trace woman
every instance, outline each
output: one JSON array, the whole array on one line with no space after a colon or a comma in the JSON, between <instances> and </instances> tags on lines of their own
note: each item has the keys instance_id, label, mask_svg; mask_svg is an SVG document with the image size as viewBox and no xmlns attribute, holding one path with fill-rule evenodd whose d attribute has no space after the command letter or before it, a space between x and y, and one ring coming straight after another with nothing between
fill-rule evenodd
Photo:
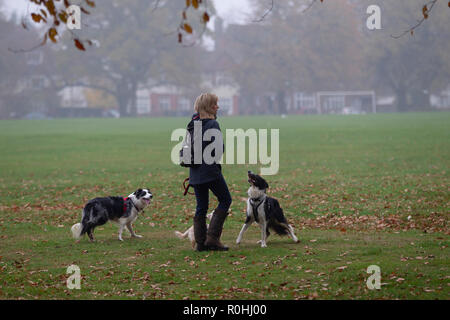
<instances>
[{"instance_id":1,"label":"woman","mask_svg":"<svg viewBox=\"0 0 450 320\"><path fill-rule=\"evenodd\" d=\"M232 201L230 193L221 171L221 165L218 163L206 164L203 158L201 165L194 167L190 167L189 182L194 188L197 203L194 221L194 233L196 244L196 250L201 251L212 250L225 251L229 249L220 242L223 225L226 218ZM217 129L221 134L219 125L216 120L218 108L218 97L210 93L205 93L196 98L195 105L195 111L197 112L202 123L202 136L209 129ZM206 220L206 215L208 210L210 189L217 198L219 203L213 214L209 227L207 229ZM214 141L214 137L209 141L202 141L202 155L205 147Z\"/></svg>"}]
</instances>

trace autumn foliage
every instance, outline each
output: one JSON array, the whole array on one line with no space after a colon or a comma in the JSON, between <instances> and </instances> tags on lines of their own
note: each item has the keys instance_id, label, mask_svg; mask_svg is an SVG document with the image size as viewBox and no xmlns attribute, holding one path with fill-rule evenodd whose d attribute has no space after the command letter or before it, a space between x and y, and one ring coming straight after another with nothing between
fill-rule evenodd
<instances>
[{"instance_id":1,"label":"autumn foliage","mask_svg":"<svg viewBox=\"0 0 450 320\"><path fill-rule=\"evenodd\" d=\"M87 15L91 13L87 8L96 8L95 0L83 0L77 3L71 0L27 0L31 3L38 5L37 11L30 14L32 21L39 24L44 23L49 26L40 45L46 45L48 38L54 43L58 42L59 33L58 29L62 24L66 24L70 17L67 12L67 8L74 4L79 5L82 13ZM194 29L187 15L188 10L195 10L200 12L200 21L203 26L203 30L200 35L204 32L206 26L210 20L210 16L206 0L185 0L186 4L181 13L181 20L177 30L178 43L183 43L183 37L194 33ZM423 17L419 22L404 33L409 33L413 34L414 30L425 20L429 18L434 5L440 0L431 0L423 5L422 10ZM70 29L75 47L83 51L85 50L85 44L93 45L90 39L83 40L76 36ZM160 0L156 0L155 10L158 6ZM311 0L310 5L312 5L318 0ZM23 28L27 28L26 24L22 22ZM272 0L272 9L274 4L274 0ZM322 0L319 1L322 3L327 3ZM447 5L450 7L450 0Z\"/></svg>"},{"instance_id":2,"label":"autumn foliage","mask_svg":"<svg viewBox=\"0 0 450 320\"><path fill-rule=\"evenodd\" d=\"M48 29L45 34L41 45L46 45L48 38L54 43L58 42L59 33L58 29L62 24L66 24L71 17L67 12L67 9L73 4L72 1L66 0L29 0L29 2L40 6L39 11L30 14L32 19L35 23L44 23L48 25ZM91 0L84 0L80 6L81 12L85 14L90 14L86 7L95 8L95 2ZM73 40L76 47L80 50L84 51L85 47L82 40L79 39L75 36L73 36ZM23 21L22 26L27 29L26 25ZM90 45L92 44L90 40L85 41Z\"/></svg>"}]
</instances>

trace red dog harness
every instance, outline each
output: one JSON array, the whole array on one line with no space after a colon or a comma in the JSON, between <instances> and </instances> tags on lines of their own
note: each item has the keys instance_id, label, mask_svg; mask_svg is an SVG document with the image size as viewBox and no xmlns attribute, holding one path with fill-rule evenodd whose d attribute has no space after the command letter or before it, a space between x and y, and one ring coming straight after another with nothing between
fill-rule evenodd
<instances>
[{"instance_id":1,"label":"red dog harness","mask_svg":"<svg viewBox=\"0 0 450 320\"><path fill-rule=\"evenodd\" d=\"M123 197L124 202L123 207L123 214L125 214L127 209L127 205L126 202L128 199L128 197L124 198Z\"/></svg>"},{"instance_id":2,"label":"red dog harness","mask_svg":"<svg viewBox=\"0 0 450 320\"><path fill-rule=\"evenodd\" d=\"M126 197L127 198L123 197L124 202L123 207L123 215L125 215L127 210L127 206L126 201L130 198ZM140 211L136 206L132 200L131 201L131 202L133 206L139 214ZM143 214L143 211L142 212Z\"/></svg>"}]
</instances>

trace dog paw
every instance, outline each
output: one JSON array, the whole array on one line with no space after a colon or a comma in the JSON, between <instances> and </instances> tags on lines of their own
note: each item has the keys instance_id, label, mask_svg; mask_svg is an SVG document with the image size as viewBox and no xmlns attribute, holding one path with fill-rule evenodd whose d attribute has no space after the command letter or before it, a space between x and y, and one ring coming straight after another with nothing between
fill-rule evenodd
<instances>
[{"instance_id":1,"label":"dog paw","mask_svg":"<svg viewBox=\"0 0 450 320\"><path fill-rule=\"evenodd\" d=\"M266 248L267 246L267 244L263 243L261 245L262 248Z\"/></svg>"},{"instance_id":2,"label":"dog paw","mask_svg":"<svg viewBox=\"0 0 450 320\"><path fill-rule=\"evenodd\" d=\"M144 236L135 234L134 236L133 234L133 237L137 238L141 238Z\"/></svg>"},{"instance_id":3,"label":"dog paw","mask_svg":"<svg viewBox=\"0 0 450 320\"><path fill-rule=\"evenodd\" d=\"M259 240L255 243L260 244L262 243L262 240Z\"/></svg>"},{"instance_id":4,"label":"dog paw","mask_svg":"<svg viewBox=\"0 0 450 320\"><path fill-rule=\"evenodd\" d=\"M123 241L122 237L119 237L118 239L119 241Z\"/></svg>"}]
</instances>

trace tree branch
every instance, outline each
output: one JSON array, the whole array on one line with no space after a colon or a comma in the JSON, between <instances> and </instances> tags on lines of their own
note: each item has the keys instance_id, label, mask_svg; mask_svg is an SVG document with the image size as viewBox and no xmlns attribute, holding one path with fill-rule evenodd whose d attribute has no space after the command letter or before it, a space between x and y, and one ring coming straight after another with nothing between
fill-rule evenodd
<instances>
[{"instance_id":1,"label":"tree branch","mask_svg":"<svg viewBox=\"0 0 450 320\"><path fill-rule=\"evenodd\" d=\"M273 10L274 4L274 0L271 0L271 5L269 9L267 9L265 13L257 20L256 20L251 21L255 23L262 22L269 13Z\"/></svg>"},{"instance_id":2,"label":"tree branch","mask_svg":"<svg viewBox=\"0 0 450 320\"><path fill-rule=\"evenodd\" d=\"M155 3L155 4L151 12L153 13L153 12L157 10L160 2L160 0L156 0Z\"/></svg>"},{"instance_id":3,"label":"tree branch","mask_svg":"<svg viewBox=\"0 0 450 320\"><path fill-rule=\"evenodd\" d=\"M302 12L303 13L304 13L310 9L315 3L316 2L318 1L316 0L312 0Z\"/></svg>"},{"instance_id":4,"label":"tree branch","mask_svg":"<svg viewBox=\"0 0 450 320\"><path fill-rule=\"evenodd\" d=\"M409 32L412 36L413 34L415 29L421 26L424 21L428 18L434 6L437 2L439 0L432 0L423 5L422 12L423 17L419 20L417 24L406 30L399 35L391 35L392 38L398 39L402 37Z\"/></svg>"}]
</instances>

